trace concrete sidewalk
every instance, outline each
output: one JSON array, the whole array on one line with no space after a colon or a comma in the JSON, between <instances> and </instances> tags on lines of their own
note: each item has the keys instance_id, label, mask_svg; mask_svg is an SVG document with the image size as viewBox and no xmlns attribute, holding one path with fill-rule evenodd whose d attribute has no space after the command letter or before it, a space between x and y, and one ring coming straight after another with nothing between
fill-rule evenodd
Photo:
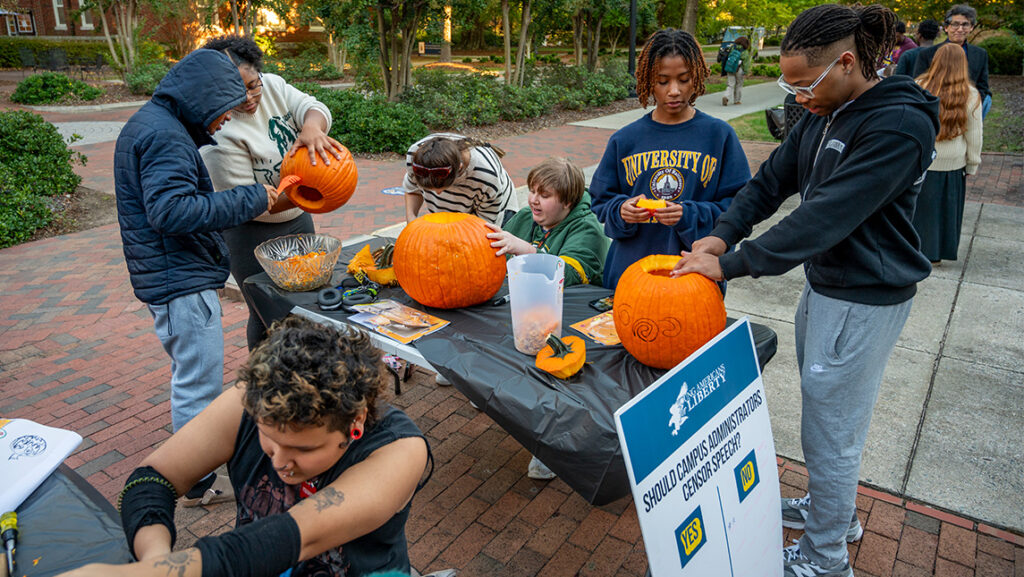
<instances>
[{"instance_id":1,"label":"concrete sidewalk","mask_svg":"<svg viewBox=\"0 0 1024 577\"><path fill-rule=\"evenodd\" d=\"M945 264L922 284L911 317L891 361L869 436L857 508L867 531L863 542L850 547L857 575L1024 575L1024 461L1021 454L1024 407L1024 374L1020 366L1024 320L1024 284L1018 265L1024 255L1024 180L1021 155L985 155L980 174L970 179L960 260ZM0 416L25 418L78 431L87 440L67 462L111 500L142 457L169 436L168 365L145 308L131 295L116 225L0 250ZM414 418L431 441L438 467L434 478L415 500L408 533L414 565L423 572L457 566L463 575L643 575L647 562L631 499L592 508L558 480L544 484L524 477L530 454L452 388L436 387L432 375L418 370L395 402ZM743 279L731 283L726 303L730 311L773 327L780 337L779 352L764 374L785 497L801 494L807 486L799 449L799 402L792 338L792 316L803 278L797 270L779 278ZM403 221L402 199L379 193L400 180L404 163L360 161L360 184L350 204L333 214L316 216L318 229L345 239ZM610 133L628 119L605 120L605 126L569 125L498 140L508 153L504 161L516 182L524 182L528 169L550 154L566 155L587 168L597 164ZM180 547L233 525L234 507L226 505L179 511ZM245 357L245 307L237 302L224 302L226 384ZM99 190L112 191L112 141L78 145L91 157L82 174ZM55 122L123 122L132 110L43 114ZM755 170L776 145L743 142L750 163ZM756 86L746 89L744 104L753 103ZM698 106L714 115L715 100Z\"/></svg>"}]
</instances>

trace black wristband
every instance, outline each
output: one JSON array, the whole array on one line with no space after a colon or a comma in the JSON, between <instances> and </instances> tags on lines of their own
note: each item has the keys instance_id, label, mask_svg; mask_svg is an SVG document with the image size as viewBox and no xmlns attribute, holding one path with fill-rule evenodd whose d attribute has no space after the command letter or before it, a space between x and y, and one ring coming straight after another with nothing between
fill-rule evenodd
<instances>
[{"instance_id":1,"label":"black wristband","mask_svg":"<svg viewBox=\"0 0 1024 577\"><path fill-rule=\"evenodd\" d=\"M170 533L172 549L176 539L176 530L174 520L174 513L177 496L172 484L161 474L150 466L138 468L131 474L119 498L119 504L122 524L129 548L133 556L137 559L134 549L134 539L139 529L146 526L159 524L165 526Z\"/></svg>"},{"instance_id":2,"label":"black wristband","mask_svg":"<svg viewBox=\"0 0 1024 577\"><path fill-rule=\"evenodd\" d=\"M202 577L276 577L298 563L301 550L301 535L297 524L289 513L281 513L260 519L218 536L204 537L198 540L195 545L202 557Z\"/></svg>"}]
</instances>

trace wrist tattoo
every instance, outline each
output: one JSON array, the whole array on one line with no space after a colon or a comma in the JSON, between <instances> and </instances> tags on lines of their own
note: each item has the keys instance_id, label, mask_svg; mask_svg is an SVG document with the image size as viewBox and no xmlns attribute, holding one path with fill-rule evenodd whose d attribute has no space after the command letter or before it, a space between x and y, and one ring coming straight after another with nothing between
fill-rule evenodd
<instances>
[{"instance_id":1,"label":"wrist tattoo","mask_svg":"<svg viewBox=\"0 0 1024 577\"><path fill-rule=\"evenodd\" d=\"M181 551L173 552L162 558L154 562L154 567L166 567L168 576L184 577L188 569L195 560L193 556L199 551L189 550L187 551Z\"/></svg>"},{"instance_id":2,"label":"wrist tattoo","mask_svg":"<svg viewBox=\"0 0 1024 577\"><path fill-rule=\"evenodd\" d=\"M313 497L317 512L322 512L331 507L341 504L346 499L342 492L338 491L332 487L326 487L316 493Z\"/></svg>"}]
</instances>

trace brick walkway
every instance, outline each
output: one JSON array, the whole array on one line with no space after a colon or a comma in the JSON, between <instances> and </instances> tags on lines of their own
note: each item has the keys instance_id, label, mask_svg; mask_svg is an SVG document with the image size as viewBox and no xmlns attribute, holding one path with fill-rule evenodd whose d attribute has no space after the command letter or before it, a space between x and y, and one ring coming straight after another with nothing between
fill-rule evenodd
<instances>
[{"instance_id":1,"label":"brick walkway","mask_svg":"<svg viewBox=\"0 0 1024 577\"><path fill-rule=\"evenodd\" d=\"M131 294L116 225L0 250L0 416L25 418L78 431L86 440L67 462L110 500L139 461L170 434L168 395L169 365L156 337L147 311ZM437 387L429 373L418 371L394 403L406 410L429 436L437 461L437 472L415 501L408 529L412 559L421 572L456 566L464 577L502 575L529 576L644 575L646 560L632 501L627 498L603 507L592 507L560 481L537 482L524 477L529 454L454 389ZM866 530L864 541L850 547L857 575L878 577L928 575L1024 576L1024 538L971 519L957 517L862 486L857 505ZM401 197L381 195L379 190L399 183L401 163L359 161L360 185L351 203L335 214L317 217L318 228L343 238L399 222L405 216ZM527 169L549 154L569 155L584 167L598 162L609 133L599 129L565 126L498 141L509 153L506 163L517 183L524 182ZM985 155L982 173L969 181L969 200L1024 206L1021 155ZM199 536L225 531L233 524L234 508L223 505L179 511L179 543L186 546ZM230 383L245 354L245 306L224 301L225 381ZM110 191L110 143L89 146L90 163L79 170L95 188ZM802 495L807 479L800 464L781 460L778 468L785 496ZM770 152L774 144L744 143L753 170ZM123 111L95 115L97 120L117 120L131 114ZM80 115L45 115L52 121L82 120Z\"/></svg>"}]
</instances>

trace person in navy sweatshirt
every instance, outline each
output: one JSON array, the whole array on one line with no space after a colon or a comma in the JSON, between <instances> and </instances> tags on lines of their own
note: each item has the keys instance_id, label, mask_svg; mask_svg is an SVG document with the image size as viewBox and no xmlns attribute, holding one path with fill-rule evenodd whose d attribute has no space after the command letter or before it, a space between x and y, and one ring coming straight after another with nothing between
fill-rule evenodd
<instances>
[{"instance_id":1,"label":"person in navy sweatshirt","mask_svg":"<svg viewBox=\"0 0 1024 577\"><path fill-rule=\"evenodd\" d=\"M693 241L710 233L719 215L727 209L733 196L750 177L748 162L735 132L729 125L694 108L697 97L705 93L704 82L710 74L699 45L690 33L673 29L665 29L654 33L644 46L637 64L637 93L640 102L645 108L653 95L656 106L652 112L612 134L591 183L592 208L612 241L605 265L603 286L614 289L623 271L632 263L650 254L676 254L691 247ZM652 211L636 205L643 199L665 201L666 206Z\"/></svg>"}]
</instances>

